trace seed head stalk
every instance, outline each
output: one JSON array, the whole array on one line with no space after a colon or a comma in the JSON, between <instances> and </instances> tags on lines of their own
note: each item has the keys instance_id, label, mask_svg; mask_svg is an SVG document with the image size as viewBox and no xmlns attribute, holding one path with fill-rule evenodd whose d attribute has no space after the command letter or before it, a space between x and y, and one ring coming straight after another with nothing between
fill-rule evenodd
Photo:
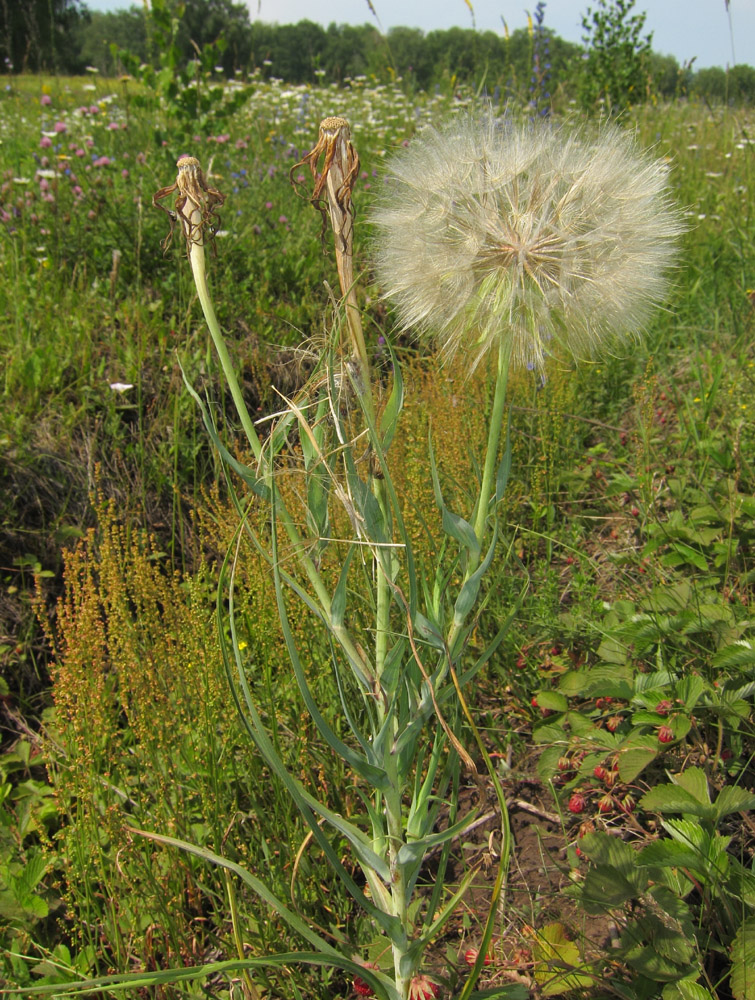
<instances>
[{"instance_id":1,"label":"seed head stalk","mask_svg":"<svg viewBox=\"0 0 755 1000\"><path fill-rule=\"evenodd\" d=\"M293 181L294 173L301 165L307 165L315 183L310 202L320 211L325 227L326 213L329 217L334 236L336 263L341 291L346 307L345 312L351 343L352 355L358 366L362 384L365 389L369 386L369 364L361 321L361 316L356 297L353 270L353 216L352 193L359 170L359 158L351 141L349 123L343 117L331 116L321 121L317 143L291 170L290 175ZM366 391L362 394L366 405L371 406L371 395Z\"/></svg>"},{"instance_id":2,"label":"seed head stalk","mask_svg":"<svg viewBox=\"0 0 755 1000\"><path fill-rule=\"evenodd\" d=\"M357 370L352 380L369 424L375 427L375 411L372 395L371 367L366 348L353 275L353 212L351 196L359 169L359 158L351 142L349 123L342 117L330 117L321 121L317 143L291 171L292 182L296 168L307 165L315 183L310 203L321 212L324 227L328 217L333 231L337 269L351 345L351 358ZM393 747L386 754L385 765L390 785L383 798L386 825L388 862L391 875L390 894L391 914L398 918L404 931L401 941L392 943L395 988L401 998L409 997L415 963L407 962L412 922L408 913L409 897L404 866L399 863L399 853L406 840L402 803L407 784L398 771L398 755ZM378 689L382 686L390 634L391 589L389 579L389 566L383 563L392 557L384 552L375 552L375 676ZM371 479L371 488L385 518L387 511L386 486L381 476L377 475ZM381 729L390 710L382 697L377 697L376 710ZM393 737L398 733L398 719L393 714Z\"/></svg>"},{"instance_id":3,"label":"seed head stalk","mask_svg":"<svg viewBox=\"0 0 755 1000\"><path fill-rule=\"evenodd\" d=\"M207 284L205 256L206 231L214 232L214 224L217 220L216 208L222 206L225 199L221 193L207 184L198 160L190 156L181 156L177 162L178 174L174 184L160 190L153 196L153 204L167 212L171 220L171 232L163 243L164 249L169 245L176 221L180 221L199 301L239 418L257 463L268 485L273 489L272 476L259 436L249 415L237 377L218 322ZM288 511L282 503L278 503L278 512L298 558L326 613L330 614L331 600L322 580ZM165 208L160 201L177 191L174 210Z\"/></svg>"}]
</instances>

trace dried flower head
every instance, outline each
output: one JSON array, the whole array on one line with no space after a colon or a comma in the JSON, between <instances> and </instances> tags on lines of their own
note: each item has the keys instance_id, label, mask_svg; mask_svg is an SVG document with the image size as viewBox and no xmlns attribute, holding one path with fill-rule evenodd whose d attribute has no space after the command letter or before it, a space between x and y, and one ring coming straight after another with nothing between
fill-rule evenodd
<instances>
[{"instance_id":1,"label":"dried flower head","mask_svg":"<svg viewBox=\"0 0 755 1000\"><path fill-rule=\"evenodd\" d=\"M337 115L321 120L317 143L290 171L291 182L296 186L295 173L303 164L309 168L314 184L310 202L321 213L324 235L329 215L334 235L337 267L340 287L346 303L346 315L351 343L351 351L360 380L365 383L369 367L360 316L354 288L353 263L353 210L352 193L359 173L359 158L351 141L350 127L347 120Z\"/></svg>"},{"instance_id":2,"label":"dried flower head","mask_svg":"<svg viewBox=\"0 0 755 1000\"><path fill-rule=\"evenodd\" d=\"M176 222L180 220L187 247L187 251L190 255L193 246L202 246L211 241L218 229L219 219L216 209L224 203L225 197L221 192L207 185L200 163L195 157L184 155L177 160L178 175L175 183L159 190L153 197L153 205L169 214L171 226L169 234L162 243L163 249L167 249L171 242ZM167 208L159 202L178 191L173 209Z\"/></svg>"},{"instance_id":3,"label":"dried flower head","mask_svg":"<svg viewBox=\"0 0 755 1000\"><path fill-rule=\"evenodd\" d=\"M351 141L350 127L347 120L338 116L332 116L321 120L317 143L304 157L291 168L290 175L291 182L296 188L295 172L302 166L307 166L314 181L314 188L310 201L321 214L324 234L329 212L337 246L346 247L351 254L351 240L353 211L352 194L359 170L359 159Z\"/></svg>"},{"instance_id":4,"label":"dried flower head","mask_svg":"<svg viewBox=\"0 0 755 1000\"><path fill-rule=\"evenodd\" d=\"M521 125L467 115L441 131L428 129L392 160L384 192L372 216L376 229L376 269L385 294L394 300L402 326L437 338L447 358L461 349L470 353L470 368L499 344L508 350L512 365L540 368L559 343L573 356L588 356L607 341L638 333L666 292L668 271L676 257L676 240L684 228L667 195L667 166L637 149L631 137L611 126L594 133L541 123Z\"/></svg>"}]
</instances>

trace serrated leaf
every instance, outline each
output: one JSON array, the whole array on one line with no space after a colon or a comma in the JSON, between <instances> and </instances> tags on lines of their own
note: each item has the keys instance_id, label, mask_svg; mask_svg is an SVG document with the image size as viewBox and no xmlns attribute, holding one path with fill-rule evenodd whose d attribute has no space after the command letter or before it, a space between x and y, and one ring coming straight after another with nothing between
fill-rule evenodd
<instances>
[{"instance_id":1,"label":"serrated leaf","mask_svg":"<svg viewBox=\"0 0 755 1000\"><path fill-rule=\"evenodd\" d=\"M676 867L687 868L691 867L697 870L700 866L701 857L699 851L688 845L674 840L659 840L648 845L639 852L637 861L640 865L652 867Z\"/></svg>"},{"instance_id":2,"label":"serrated leaf","mask_svg":"<svg viewBox=\"0 0 755 1000\"><path fill-rule=\"evenodd\" d=\"M606 908L618 908L637 896L637 890L629 881L614 868L607 865L595 865L589 869L580 888L580 903L588 914L600 914L605 913Z\"/></svg>"},{"instance_id":3,"label":"serrated leaf","mask_svg":"<svg viewBox=\"0 0 755 1000\"><path fill-rule=\"evenodd\" d=\"M568 703L564 695L549 689L548 691L538 691L536 695L538 706L542 709L558 712L565 712L568 708Z\"/></svg>"},{"instance_id":4,"label":"serrated leaf","mask_svg":"<svg viewBox=\"0 0 755 1000\"><path fill-rule=\"evenodd\" d=\"M635 850L627 844L617 838L602 832L594 832L585 835L580 842L580 846L583 851L593 863L612 867L627 878L631 877L636 868L637 854Z\"/></svg>"},{"instance_id":5,"label":"serrated leaf","mask_svg":"<svg viewBox=\"0 0 755 1000\"><path fill-rule=\"evenodd\" d=\"M685 978L676 982L667 984L662 991L662 1000L716 1000L710 992L693 978Z\"/></svg>"},{"instance_id":6,"label":"serrated leaf","mask_svg":"<svg viewBox=\"0 0 755 1000\"><path fill-rule=\"evenodd\" d=\"M686 813L710 820L714 815L713 807L702 803L686 789L668 785L660 785L651 789L640 799L639 804L641 809L663 813Z\"/></svg>"},{"instance_id":7,"label":"serrated leaf","mask_svg":"<svg viewBox=\"0 0 755 1000\"><path fill-rule=\"evenodd\" d=\"M540 993L544 996L553 996L593 985L596 977L577 971L584 965L577 945L568 938L564 924L554 923L545 926L539 930L533 947L534 977L540 988Z\"/></svg>"},{"instance_id":8,"label":"serrated leaf","mask_svg":"<svg viewBox=\"0 0 755 1000\"><path fill-rule=\"evenodd\" d=\"M714 805L716 822L733 812L748 811L755 809L755 795L737 786L727 785L719 792Z\"/></svg>"},{"instance_id":9,"label":"serrated leaf","mask_svg":"<svg viewBox=\"0 0 755 1000\"><path fill-rule=\"evenodd\" d=\"M735 1000L752 1000L755 995L755 917L749 917L742 924L735 935L731 949L732 964L730 978L730 988Z\"/></svg>"},{"instance_id":10,"label":"serrated leaf","mask_svg":"<svg viewBox=\"0 0 755 1000\"><path fill-rule=\"evenodd\" d=\"M618 760L618 766L619 776L622 782L627 783L633 782L643 769L655 759L658 751L652 748L639 746L625 749L621 751Z\"/></svg>"},{"instance_id":11,"label":"serrated leaf","mask_svg":"<svg viewBox=\"0 0 755 1000\"><path fill-rule=\"evenodd\" d=\"M677 786L684 789L696 798L698 802L706 805L710 804L710 795L707 776L703 770L698 767L688 767L684 771L671 775L672 782Z\"/></svg>"},{"instance_id":12,"label":"serrated leaf","mask_svg":"<svg viewBox=\"0 0 755 1000\"><path fill-rule=\"evenodd\" d=\"M711 660L712 667L716 668L737 667L755 664L755 647L750 640L741 639L717 651L713 656Z\"/></svg>"},{"instance_id":13,"label":"serrated leaf","mask_svg":"<svg viewBox=\"0 0 755 1000\"><path fill-rule=\"evenodd\" d=\"M649 979L659 982L678 981L680 973L684 971L679 964L674 962L670 959L660 955L653 946L636 945L625 952L625 961L638 972Z\"/></svg>"}]
</instances>

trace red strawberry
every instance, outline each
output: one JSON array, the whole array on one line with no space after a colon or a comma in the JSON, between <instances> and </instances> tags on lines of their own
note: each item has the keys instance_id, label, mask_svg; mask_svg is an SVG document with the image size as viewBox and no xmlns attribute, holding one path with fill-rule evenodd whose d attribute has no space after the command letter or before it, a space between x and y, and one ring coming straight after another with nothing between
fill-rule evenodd
<instances>
[{"instance_id":1,"label":"red strawberry","mask_svg":"<svg viewBox=\"0 0 755 1000\"><path fill-rule=\"evenodd\" d=\"M583 812L585 808L586 802L584 795L578 792L570 797L567 807L569 811L575 814L579 814Z\"/></svg>"}]
</instances>

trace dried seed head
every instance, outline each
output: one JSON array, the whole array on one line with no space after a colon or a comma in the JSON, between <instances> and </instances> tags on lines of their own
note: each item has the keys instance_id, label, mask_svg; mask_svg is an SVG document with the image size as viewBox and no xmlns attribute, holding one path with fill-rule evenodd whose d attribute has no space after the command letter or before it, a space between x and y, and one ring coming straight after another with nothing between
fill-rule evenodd
<instances>
[{"instance_id":1,"label":"dried seed head","mask_svg":"<svg viewBox=\"0 0 755 1000\"><path fill-rule=\"evenodd\" d=\"M184 155L177 160L178 175L175 183L158 191L153 197L153 205L168 213L171 225L170 231L162 244L164 251L170 246L176 222L180 221L188 252L196 245L202 246L212 241L219 225L219 218L216 209L224 204L225 197L221 192L207 185L200 163L194 156ZM160 202L177 191L174 209L164 207Z\"/></svg>"},{"instance_id":2,"label":"dried seed head","mask_svg":"<svg viewBox=\"0 0 755 1000\"><path fill-rule=\"evenodd\" d=\"M317 143L302 159L291 168L290 178L295 187L294 172L302 166L307 166L315 183L313 192L310 199L313 206L321 213L324 233L327 225L327 216L329 212L337 246L345 252L351 253L351 235L353 211L352 194L359 170L359 158L351 142L350 126L347 120L338 116L324 118L320 125Z\"/></svg>"},{"instance_id":3,"label":"dried seed head","mask_svg":"<svg viewBox=\"0 0 755 1000\"><path fill-rule=\"evenodd\" d=\"M386 295L394 301L402 325L437 339L446 357L462 349L473 368L491 349L506 348L514 365L539 369L558 345L574 357L589 356L608 342L638 334L666 292L668 269L675 262L677 238L685 229L667 194L667 166L637 149L631 137L616 128L573 131L546 123L519 125L471 116L456 119L443 131L428 129L390 161L388 181L374 213L377 275Z\"/></svg>"}]
</instances>

